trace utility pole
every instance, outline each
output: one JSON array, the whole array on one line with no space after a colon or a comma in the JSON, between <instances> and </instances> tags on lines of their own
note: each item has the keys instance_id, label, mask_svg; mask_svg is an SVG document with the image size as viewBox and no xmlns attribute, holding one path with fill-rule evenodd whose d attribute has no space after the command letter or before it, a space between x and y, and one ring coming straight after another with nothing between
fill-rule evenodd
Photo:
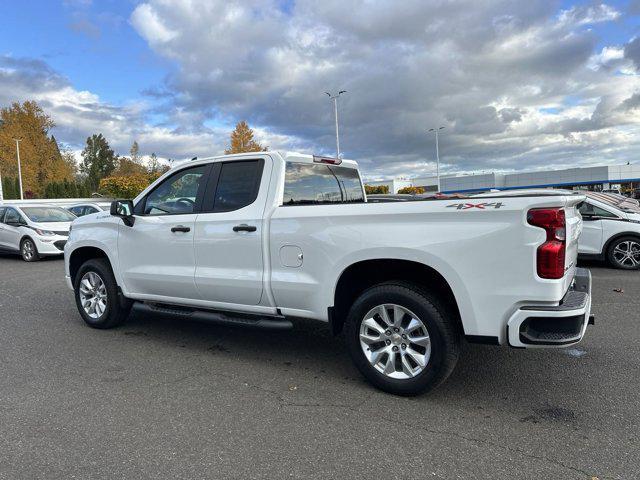
<instances>
[{"instance_id":1,"label":"utility pole","mask_svg":"<svg viewBox=\"0 0 640 480\"><path fill-rule=\"evenodd\" d=\"M335 158L340 158L339 130L338 117L338 113L337 100L340 95L348 92L345 90L340 90L335 96L328 92L324 92L329 96L329 98L333 100L334 105L335 121L336 141L337 157Z\"/></svg>"},{"instance_id":2,"label":"utility pole","mask_svg":"<svg viewBox=\"0 0 640 480\"><path fill-rule=\"evenodd\" d=\"M437 192L439 193L441 190L441 185L439 167L440 163L439 158L439 141L438 134L439 136L439 131L444 129L446 127L442 126L441 127L428 129L428 132L435 132L436 155L437 165L436 163L437 175Z\"/></svg>"},{"instance_id":3,"label":"utility pole","mask_svg":"<svg viewBox=\"0 0 640 480\"><path fill-rule=\"evenodd\" d=\"M2 181L1 168L0 170L0 203L2 203L4 199L3 196L3 188Z\"/></svg>"},{"instance_id":4,"label":"utility pole","mask_svg":"<svg viewBox=\"0 0 640 480\"><path fill-rule=\"evenodd\" d=\"M20 139L14 139L16 142L17 157L18 167L19 187L20 191L20 199L22 200L24 199L23 194L23 188L21 170L20 154L19 145Z\"/></svg>"}]
</instances>

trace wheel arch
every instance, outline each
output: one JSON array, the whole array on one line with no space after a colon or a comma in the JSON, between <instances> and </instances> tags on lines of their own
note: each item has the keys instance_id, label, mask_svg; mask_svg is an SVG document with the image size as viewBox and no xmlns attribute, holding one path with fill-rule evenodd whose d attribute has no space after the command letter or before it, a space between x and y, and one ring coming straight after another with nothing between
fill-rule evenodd
<instances>
[{"instance_id":1,"label":"wheel arch","mask_svg":"<svg viewBox=\"0 0 640 480\"><path fill-rule=\"evenodd\" d=\"M460 312L459 303L450 284L441 273L434 268L423 263L411 260L388 258L362 260L354 263L345 268L339 276L334 289L333 307L330 307L329 320L334 334L339 333L342 329L350 307L358 296L367 289L377 284L394 280L413 283L437 294L444 307L449 309L461 336L465 334Z\"/></svg>"},{"instance_id":2,"label":"wheel arch","mask_svg":"<svg viewBox=\"0 0 640 480\"><path fill-rule=\"evenodd\" d=\"M109 264L113 272L113 266L106 252L100 248L92 246L83 246L72 251L69 257L69 273L72 283L75 283L75 278L81 266L88 260L96 258L104 258Z\"/></svg>"},{"instance_id":3,"label":"wheel arch","mask_svg":"<svg viewBox=\"0 0 640 480\"><path fill-rule=\"evenodd\" d=\"M617 233L608 239L605 243L602 250L601 255L606 258L609 249L612 243L617 240L623 237L627 237L629 236L637 238L640 242L640 232L632 232L626 231L628 232L623 232Z\"/></svg>"}]
</instances>

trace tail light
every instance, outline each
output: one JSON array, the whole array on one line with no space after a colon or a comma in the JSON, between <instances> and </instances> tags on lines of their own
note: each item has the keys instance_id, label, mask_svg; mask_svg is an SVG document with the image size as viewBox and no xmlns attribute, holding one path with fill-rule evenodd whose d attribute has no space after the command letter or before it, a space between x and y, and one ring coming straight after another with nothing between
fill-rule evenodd
<instances>
[{"instance_id":1,"label":"tail light","mask_svg":"<svg viewBox=\"0 0 640 480\"><path fill-rule=\"evenodd\" d=\"M530 225L536 226L542 228L546 231L546 241L537 250L537 273L539 277L547 279L559 279L564 276L565 268L566 238L566 226L565 211L561 208L543 208L529 210L527 220Z\"/></svg>"},{"instance_id":2,"label":"tail light","mask_svg":"<svg viewBox=\"0 0 640 480\"><path fill-rule=\"evenodd\" d=\"M313 161L317 163L321 163L335 165L340 165L343 161L339 158L322 157L313 155Z\"/></svg>"}]
</instances>

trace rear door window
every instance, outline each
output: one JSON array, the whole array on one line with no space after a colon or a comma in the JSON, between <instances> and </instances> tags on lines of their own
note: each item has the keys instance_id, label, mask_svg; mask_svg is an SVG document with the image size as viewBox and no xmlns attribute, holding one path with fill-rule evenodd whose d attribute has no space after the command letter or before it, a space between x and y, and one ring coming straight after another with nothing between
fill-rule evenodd
<instances>
[{"instance_id":1,"label":"rear door window","mask_svg":"<svg viewBox=\"0 0 640 480\"><path fill-rule=\"evenodd\" d=\"M225 212L237 210L252 204L256 199L258 194L264 163L264 159L255 160L224 162L219 167L219 173L213 205L213 212Z\"/></svg>"},{"instance_id":2,"label":"rear door window","mask_svg":"<svg viewBox=\"0 0 640 480\"><path fill-rule=\"evenodd\" d=\"M287 163L286 170L283 202L284 206L344 203L364 203L364 194L357 170L351 168L321 164Z\"/></svg>"}]
</instances>

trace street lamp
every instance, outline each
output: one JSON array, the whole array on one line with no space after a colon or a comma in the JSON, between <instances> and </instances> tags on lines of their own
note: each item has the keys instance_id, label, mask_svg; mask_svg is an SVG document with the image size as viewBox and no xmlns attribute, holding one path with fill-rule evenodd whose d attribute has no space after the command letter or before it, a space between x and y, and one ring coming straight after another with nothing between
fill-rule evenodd
<instances>
[{"instance_id":1,"label":"street lamp","mask_svg":"<svg viewBox=\"0 0 640 480\"><path fill-rule=\"evenodd\" d=\"M334 104L335 119L336 141L337 154L337 158L340 158L339 132L338 121L338 115L337 100L340 95L348 92L345 90L340 90L335 96L328 92L324 93L329 96L329 98L333 100Z\"/></svg>"},{"instance_id":2,"label":"street lamp","mask_svg":"<svg viewBox=\"0 0 640 480\"><path fill-rule=\"evenodd\" d=\"M16 143L17 158L18 166L19 187L20 191L20 199L23 200L23 189L21 171L20 153L19 146L20 139L14 139Z\"/></svg>"},{"instance_id":3,"label":"street lamp","mask_svg":"<svg viewBox=\"0 0 640 480\"><path fill-rule=\"evenodd\" d=\"M428 129L428 132L435 132L436 155L437 165L437 189L438 193L440 192L441 188L439 168L439 142L438 137L439 131L444 129L446 127L442 126L441 127Z\"/></svg>"}]
</instances>

